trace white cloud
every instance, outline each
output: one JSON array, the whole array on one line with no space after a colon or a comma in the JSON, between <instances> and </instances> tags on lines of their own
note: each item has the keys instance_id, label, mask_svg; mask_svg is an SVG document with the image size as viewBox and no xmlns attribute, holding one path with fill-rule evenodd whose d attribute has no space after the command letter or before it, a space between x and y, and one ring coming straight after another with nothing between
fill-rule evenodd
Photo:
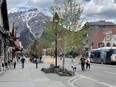
<instances>
[{"instance_id":1,"label":"white cloud","mask_svg":"<svg viewBox=\"0 0 116 87\"><path fill-rule=\"evenodd\" d=\"M94 0L93 2L98 5L109 5L114 3L114 0Z\"/></svg>"},{"instance_id":2,"label":"white cloud","mask_svg":"<svg viewBox=\"0 0 116 87\"><path fill-rule=\"evenodd\" d=\"M25 7L23 6L28 7L33 7L37 8L41 10L41 9L46 8L53 4L54 0L7 0L8 8L9 13L10 12L14 12L20 9L18 8L21 7Z\"/></svg>"},{"instance_id":3,"label":"white cloud","mask_svg":"<svg viewBox=\"0 0 116 87\"><path fill-rule=\"evenodd\" d=\"M116 19L116 0L77 0L78 3L84 7L83 17L85 17L84 19L89 21L104 20L102 19L107 20L111 20L115 21ZM48 7L53 4L54 4L54 0L7 0L8 4L8 10L9 12L13 12L19 10L19 7L35 7L39 9L39 10L43 12L47 15L47 14L50 15ZM59 3L63 1L61 0L60 0Z\"/></svg>"},{"instance_id":4,"label":"white cloud","mask_svg":"<svg viewBox=\"0 0 116 87\"><path fill-rule=\"evenodd\" d=\"M83 15L87 18L85 19L91 21L102 20L114 20L115 22L116 18L116 4L114 2L116 1L112 0L91 0L91 2L89 3L84 4L84 10Z\"/></svg>"}]
</instances>

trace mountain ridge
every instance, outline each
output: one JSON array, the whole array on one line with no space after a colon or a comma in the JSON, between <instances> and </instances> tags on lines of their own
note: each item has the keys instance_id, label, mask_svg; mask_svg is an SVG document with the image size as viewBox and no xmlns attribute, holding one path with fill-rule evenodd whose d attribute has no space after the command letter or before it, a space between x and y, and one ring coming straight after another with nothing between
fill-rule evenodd
<instances>
[{"instance_id":1,"label":"mountain ridge","mask_svg":"<svg viewBox=\"0 0 116 87\"><path fill-rule=\"evenodd\" d=\"M46 16L41 12L36 9L38 8L35 8L31 9L24 11L17 12L11 13L8 14L10 25L11 27L13 23L14 23L13 27L15 28L17 33L20 35L20 39L24 48L27 48L28 47L30 43L34 41L35 37L41 37L43 33L43 28L42 28L44 24L43 20L47 17L48 16Z\"/></svg>"}]
</instances>

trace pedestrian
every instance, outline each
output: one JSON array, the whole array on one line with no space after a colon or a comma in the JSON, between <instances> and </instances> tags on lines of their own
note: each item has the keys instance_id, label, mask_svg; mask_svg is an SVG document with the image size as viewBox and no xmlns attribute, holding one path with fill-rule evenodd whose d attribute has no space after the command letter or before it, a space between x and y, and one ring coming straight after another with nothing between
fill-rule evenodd
<instances>
[{"instance_id":1,"label":"pedestrian","mask_svg":"<svg viewBox=\"0 0 116 87\"><path fill-rule=\"evenodd\" d=\"M38 62L42 63L42 54L40 57L40 62L38 59Z\"/></svg>"},{"instance_id":2,"label":"pedestrian","mask_svg":"<svg viewBox=\"0 0 116 87\"><path fill-rule=\"evenodd\" d=\"M89 66L89 72L90 70L90 58L87 58L86 61L86 71L88 68Z\"/></svg>"},{"instance_id":3,"label":"pedestrian","mask_svg":"<svg viewBox=\"0 0 116 87\"><path fill-rule=\"evenodd\" d=\"M21 58L22 68L23 70L25 61L25 56L22 56Z\"/></svg>"},{"instance_id":4,"label":"pedestrian","mask_svg":"<svg viewBox=\"0 0 116 87\"><path fill-rule=\"evenodd\" d=\"M83 71L85 70L85 58L83 56L80 60L82 72Z\"/></svg>"},{"instance_id":5,"label":"pedestrian","mask_svg":"<svg viewBox=\"0 0 116 87\"><path fill-rule=\"evenodd\" d=\"M15 56L13 59L14 70L16 67L17 60Z\"/></svg>"},{"instance_id":6,"label":"pedestrian","mask_svg":"<svg viewBox=\"0 0 116 87\"><path fill-rule=\"evenodd\" d=\"M61 51L59 55L60 56L60 60L62 60L63 54Z\"/></svg>"},{"instance_id":7,"label":"pedestrian","mask_svg":"<svg viewBox=\"0 0 116 87\"><path fill-rule=\"evenodd\" d=\"M37 56L35 60L36 68L37 70L38 66L39 58Z\"/></svg>"}]
</instances>

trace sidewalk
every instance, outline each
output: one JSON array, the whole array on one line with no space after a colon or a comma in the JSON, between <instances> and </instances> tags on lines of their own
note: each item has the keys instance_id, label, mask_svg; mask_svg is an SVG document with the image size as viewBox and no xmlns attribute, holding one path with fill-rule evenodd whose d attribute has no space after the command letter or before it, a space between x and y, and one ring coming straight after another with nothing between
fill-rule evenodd
<instances>
[{"instance_id":1,"label":"sidewalk","mask_svg":"<svg viewBox=\"0 0 116 87\"><path fill-rule=\"evenodd\" d=\"M38 64L38 69L35 68L35 64L29 62L29 60L27 59L25 64L25 68L23 69L22 70L21 65L22 64L18 63L16 69L13 69L13 67L0 76L0 87L67 87L60 81L51 81L46 75L45 77L45 73L41 72L41 68Z\"/></svg>"}]
</instances>

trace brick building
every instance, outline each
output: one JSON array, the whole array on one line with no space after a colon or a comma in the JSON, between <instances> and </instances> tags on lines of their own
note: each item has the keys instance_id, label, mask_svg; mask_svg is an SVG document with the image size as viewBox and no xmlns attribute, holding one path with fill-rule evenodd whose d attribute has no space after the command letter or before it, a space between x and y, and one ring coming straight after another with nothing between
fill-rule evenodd
<instances>
[{"instance_id":1,"label":"brick building","mask_svg":"<svg viewBox=\"0 0 116 87\"><path fill-rule=\"evenodd\" d=\"M84 36L82 41L83 43L83 49L86 50L93 49L101 47L116 47L116 28L115 24L111 22L100 21L98 22L88 22L85 24L85 28L86 26L87 28L88 29L86 34Z\"/></svg>"}]
</instances>

